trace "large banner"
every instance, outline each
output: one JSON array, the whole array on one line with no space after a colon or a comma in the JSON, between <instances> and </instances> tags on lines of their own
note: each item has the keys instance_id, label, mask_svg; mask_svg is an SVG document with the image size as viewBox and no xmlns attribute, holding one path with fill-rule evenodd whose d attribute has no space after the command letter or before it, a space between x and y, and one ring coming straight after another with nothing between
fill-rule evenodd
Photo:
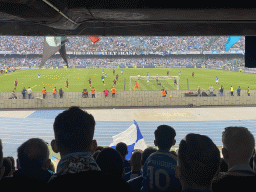
<instances>
[{"instance_id":1,"label":"large banner","mask_svg":"<svg viewBox=\"0 0 256 192\"><path fill-rule=\"evenodd\" d=\"M160 56L171 55L186 55L205 54L243 54L244 56L244 52L243 50L239 50L221 51L214 50L212 51L205 51L201 52L197 51L173 51L175 52L167 51L143 51L139 52L131 51L75 51L71 54L78 55L107 55L105 56L111 55L115 56L134 55L156 55Z\"/></svg>"},{"instance_id":2,"label":"large banner","mask_svg":"<svg viewBox=\"0 0 256 192\"><path fill-rule=\"evenodd\" d=\"M67 37L60 37L50 36L46 36L45 38L44 36L44 40L43 57L40 66L41 68L49 58L54 54L59 51L60 54L64 60L68 67L68 63L66 55L65 42L67 41Z\"/></svg>"}]
</instances>

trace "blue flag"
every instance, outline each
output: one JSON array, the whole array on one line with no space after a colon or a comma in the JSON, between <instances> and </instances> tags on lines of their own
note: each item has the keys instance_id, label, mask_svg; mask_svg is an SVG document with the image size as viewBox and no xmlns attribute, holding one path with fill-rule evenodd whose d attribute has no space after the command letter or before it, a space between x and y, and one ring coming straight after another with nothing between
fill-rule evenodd
<instances>
[{"instance_id":1,"label":"blue flag","mask_svg":"<svg viewBox=\"0 0 256 192\"><path fill-rule=\"evenodd\" d=\"M238 43L238 40L242 37L240 36L229 36L225 45L225 50L228 51L237 41Z\"/></svg>"},{"instance_id":2,"label":"blue flag","mask_svg":"<svg viewBox=\"0 0 256 192\"><path fill-rule=\"evenodd\" d=\"M134 149L139 149L143 150L147 148L147 146L141 133L138 125L136 121L134 121L134 124L133 124L126 130L112 137L113 139L113 143L110 144L109 147L116 149L116 145L120 142L122 142L126 144L128 149L128 153L126 156L126 160L129 160Z\"/></svg>"}]
</instances>

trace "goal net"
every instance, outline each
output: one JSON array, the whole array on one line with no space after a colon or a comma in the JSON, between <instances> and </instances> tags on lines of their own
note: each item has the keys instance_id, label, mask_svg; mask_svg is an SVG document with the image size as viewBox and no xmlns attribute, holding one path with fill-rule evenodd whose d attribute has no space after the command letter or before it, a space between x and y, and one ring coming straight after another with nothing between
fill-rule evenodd
<instances>
[{"instance_id":1,"label":"goal net","mask_svg":"<svg viewBox=\"0 0 256 192\"><path fill-rule=\"evenodd\" d=\"M136 80L139 84L139 90L160 90L164 88L166 90L179 90L179 76L130 76L130 92L132 89L133 91L135 86L135 82ZM137 88L136 89L137 91Z\"/></svg>"}]
</instances>

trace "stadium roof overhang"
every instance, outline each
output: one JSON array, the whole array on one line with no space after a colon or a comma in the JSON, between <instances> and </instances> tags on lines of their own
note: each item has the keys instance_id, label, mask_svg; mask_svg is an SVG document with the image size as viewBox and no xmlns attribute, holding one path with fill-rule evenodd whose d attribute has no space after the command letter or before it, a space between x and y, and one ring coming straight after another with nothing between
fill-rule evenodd
<instances>
[{"instance_id":1,"label":"stadium roof overhang","mask_svg":"<svg viewBox=\"0 0 256 192\"><path fill-rule=\"evenodd\" d=\"M142 0L69 0L0 0L0 35L38 36L74 36L81 35L100 36L202 36L235 35L239 36L244 35L256 35L256 8L192 8L168 8L167 5L172 1L165 1L166 3L161 3L156 1ZM178 5L186 4L186 1L179 2L175 1L174 7L183 7Z\"/></svg>"}]
</instances>

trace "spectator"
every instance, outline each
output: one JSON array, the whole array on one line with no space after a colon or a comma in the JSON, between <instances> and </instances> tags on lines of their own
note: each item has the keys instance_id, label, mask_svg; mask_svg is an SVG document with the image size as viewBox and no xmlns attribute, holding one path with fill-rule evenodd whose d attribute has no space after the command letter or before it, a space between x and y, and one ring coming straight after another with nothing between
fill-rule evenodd
<instances>
[{"instance_id":1,"label":"spectator","mask_svg":"<svg viewBox=\"0 0 256 192\"><path fill-rule=\"evenodd\" d=\"M60 152L61 159L60 160L57 167L57 172L50 180L46 186L52 190L61 190L69 191L74 190L75 187L79 188L87 186L93 186L93 191L112 191L116 192L119 191L121 187L122 191L129 191L129 187L122 178L109 174L104 173L91 155L94 153L97 146L96 140L93 140L93 138L95 127L95 121L93 116L82 110L78 107L70 107L69 109L61 113L56 117L53 125L55 138L51 143L52 148L55 153ZM103 156L103 167L106 158L110 162L114 160L116 162L121 162L120 165L114 164L117 168L116 170L122 166L122 159L120 155L113 149L117 153L114 153L108 149L101 152L97 158L100 163ZM120 159L118 161L118 154ZM101 181L99 185L98 181Z\"/></svg>"},{"instance_id":2,"label":"spectator","mask_svg":"<svg viewBox=\"0 0 256 192\"><path fill-rule=\"evenodd\" d=\"M26 91L25 86L22 91L23 99L25 99L25 97L27 90Z\"/></svg>"},{"instance_id":3,"label":"spectator","mask_svg":"<svg viewBox=\"0 0 256 192\"><path fill-rule=\"evenodd\" d=\"M130 158L129 162L131 166L131 171L127 173L123 176L123 179L127 182L129 180L139 176L142 175L141 166L141 160L142 152L138 151L134 151L131 156L131 160Z\"/></svg>"},{"instance_id":4,"label":"spectator","mask_svg":"<svg viewBox=\"0 0 256 192\"><path fill-rule=\"evenodd\" d=\"M52 189L60 189L64 191L73 191L74 187L83 187L88 185L93 186L93 191L109 191L118 192L122 191L126 192L131 191L129 186L122 178L122 174L124 173L123 162L121 156L119 152L112 148L106 148L100 151L96 161L102 171L93 170L81 171L75 173L69 174L61 175L57 177L48 183L48 187ZM80 169L82 164L78 164L73 167L78 170ZM65 182L65 185L62 184Z\"/></svg>"},{"instance_id":5,"label":"spectator","mask_svg":"<svg viewBox=\"0 0 256 192\"><path fill-rule=\"evenodd\" d=\"M221 84L220 91L220 96L223 96L223 93L224 89L222 85Z\"/></svg>"},{"instance_id":6,"label":"spectator","mask_svg":"<svg viewBox=\"0 0 256 192\"><path fill-rule=\"evenodd\" d=\"M210 95L213 96L213 91L214 89L212 85L209 87Z\"/></svg>"},{"instance_id":7,"label":"spectator","mask_svg":"<svg viewBox=\"0 0 256 192\"><path fill-rule=\"evenodd\" d=\"M254 154L253 157L253 169L255 173L256 171L256 154Z\"/></svg>"},{"instance_id":8,"label":"spectator","mask_svg":"<svg viewBox=\"0 0 256 192\"><path fill-rule=\"evenodd\" d=\"M250 95L250 90L248 86L247 93L249 97Z\"/></svg>"},{"instance_id":9,"label":"spectator","mask_svg":"<svg viewBox=\"0 0 256 192\"><path fill-rule=\"evenodd\" d=\"M116 90L114 86L113 86L111 90L112 94L112 98L116 97L115 96Z\"/></svg>"},{"instance_id":10,"label":"spectator","mask_svg":"<svg viewBox=\"0 0 256 192\"><path fill-rule=\"evenodd\" d=\"M9 99L17 99L16 94L15 96L15 91L12 91L11 96Z\"/></svg>"},{"instance_id":11,"label":"spectator","mask_svg":"<svg viewBox=\"0 0 256 192\"><path fill-rule=\"evenodd\" d=\"M125 159L127 154L128 154L128 152L127 145L125 143L121 142L119 142L116 146L116 150L121 154L124 164L125 173L127 173L131 171L131 166L129 162Z\"/></svg>"},{"instance_id":12,"label":"spectator","mask_svg":"<svg viewBox=\"0 0 256 192\"><path fill-rule=\"evenodd\" d=\"M60 99L61 98L63 98L63 93L64 93L61 87L59 90Z\"/></svg>"},{"instance_id":13,"label":"spectator","mask_svg":"<svg viewBox=\"0 0 256 192\"><path fill-rule=\"evenodd\" d=\"M228 166L226 162L225 162L223 158L221 158L220 168L220 172L227 172L228 170Z\"/></svg>"},{"instance_id":14,"label":"spectator","mask_svg":"<svg viewBox=\"0 0 256 192\"><path fill-rule=\"evenodd\" d=\"M108 90L105 88L104 92L105 96L105 99L108 95Z\"/></svg>"},{"instance_id":15,"label":"spectator","mask_svg":"<svg viewBox=\"0 0 256 192\"><path fill-rule=\"evenodd\" d=\"M104 148L101 146L97 146L94 153L93 152L93 157L96 161L98 155Z\"/></svg>"},{"instance_id":16,"label":"spectator","mask_svg":"<svg viewBox=\"0 0 256 192\"><path fill-rule=\"evenodd\" d=\"M200 87L199 85L196 92L198 97L202 95L200 95L201 92Z\"/></svg>"},{"instance_id":17,"label":"spectator","mask_svg":"<svg viewBox=\"0 0 256 192\"><path fill-rule=\"evenodd\" d=\"M6 157L10 159L12 163L12 167L11 171L10 176L12 176L14 171L15 171L15 161L13 157L11 156Z\"/></svg>"},{"instance_id":18,"label":"spectator","mask_svg":"<svg viewBox=\"0 0 256 192\"><path fill-rule=\"evenodd\" d=\"M28 99L32 99L31 98L32 91L30 87L29 86L27 91L28 95Z\"/></svg>"},{"instance_id":19,"label":"spectator","mask_svg":"<svg viewBox=\"0 0 256 192\"><path fill-rule=\"evenodd\" d=\"M233 94L233 87L231 86L230 90L231 96L235 96Z\"/></svg>"},{"instance_id":20,"label":"spectator","mask_svg":"<svg viewBox=\"0 0 256 192\"><path fill-rule=\"evenodd\" d=\"M162 97L166 97L167 91L164 89L162 89Z\"/></svg>"},{"instance_id":21,"label":"spectator","mask_svg":"<svg viewBox=\"0 0 256 192\"><path fill-rule=\"evenodd\" d=\"M4 157L3 160L3 165L5 168L5 173L4 171L3 177L7 177L10 176L12 169L12 163L10 159L6 157Z\"/></svg>"},{"instance_id":22,"label":"spectator","mask_svg":"<svg viewBox=\"0 0 256 192\"><path fill-rule=\"evenodd\" d=\"M31 138L20 145L18 149L17 148L18 157L20 165L20 169L19 169L13 173L13 177L6 177L1 179L1 186L12 186L15 190L22 189L34 189L35 184L41 187L45 185L53 174L48 171L48 167L50 166L51 161L49 158L49 152L47 144L41 139L37 138Z\"/></svg>"},{"instance_id":23,"label":"spectator","mask_svg":"<svg viewBox=\"0 0 256 192\"><path fill-rule=\"evenodd\" d=\"M252 134L247 128L243 127L226 127L222 134L223 149L222 150L223 157L228 166L228 172L219 174L214 180L212 186L213 191L221 191L219 192L226 191L247 191L251 189L254 185L255 178L256 174L250 166L250 161L251 157L255 154L255 140Z\"/></svg>"},{"instance_id":24,"label":"spectator","mask_svg":"<svg viewBox=\"0 0 256 192\"><path fill-rule=\"evenodd\" d=\"M92 98L95 98L95 90L93 86L91 90Z\"/></svg>"},{"instance_id":25,"label":"spectator","mask_svg":"<svg viewBox=\"0 0 256 192\"><path fill-rule=\"evenodd\" d=\"M131 191L140 192L140 190L142 186L143 176L141 175L137 177L127 181L127 182L131 188L133 190ZM141 161L141 166L143 167L144 164L148 157L153 153L157 151L158 150L152 147L149 147L145 149L142 154ZM142 169L143 171L143 168Z\"/></svg>"},{"instance_id":26,"label":"spectator","mask_svg":"<svg viewBox=\"0 0 256 192\"><path fill-rule=\"evenodd\" d=\"M96 162L104 173L113 175L117 177L122 178L125 172L124 167L123 160L121 154L116 150L112 148L108 147L102 150L97 157Z\"/></svg>"},{"instance_id":27,"label":"spectator","mask_svg":"<svg viewBox=\"0 0 256 192\"><path fill-rule=\"evenodd\" d=\"M46 95L46 91L45 86L42 91L43 95L43 99L45 99Z\"/></svg>"},{"instance_id":28,"label":"spectator","mask_svg":"<svg viewBox=\"0 0 256 192\"><path fill-rule=\"evenodd\" d=\"M237 91L237 96L240 96L241 89L239 85Z\"/></svg>"},{"instance_id":29,"label":"spectator","mask_svg":"<svg viewBox=\"0 0 256 192\"><path fill-rule=\"evenodd\" d=\"M48 166L48 171L51 173L55 174L55 168L53 163L52 161L49 167Z\"/></svg>"},{"instance_id":30,"label":"spectator","mask_svg":"<svg viewBox=\"0 0 256 192\"><path fill-rule=\"evenodd\" d=\"M181 141L179 145L178 162L175 173L177 178L179 178L182 185L182 192L197 191L212 191L211 184L214 177L218 174L220 165L220 154L219 150L209 137L204 135L190 133L190 134L186 135L185 139Z\"/></svg>"},{"instance_id":31,"label":"spectator","mask_svg":"<svg viewBox=\"0 0 256 192\"><path fill-rule=\"evenodd\" d=\"M88 98L88 92L86 88L84 90L83 88L82 97L83 98Z\"/></svg>"},{"instance_id":32,"label":"spectator","mask_svg":"<svg viewBox=\"0 0 256 192\"><path fill-rule=\"evenodd\" d=\"M57 91L56 87L54 87L53 92L52 91L54 98L55 99L56 99L56 95Z\"/></svg>"},{"instance_id":33,"label":"spectator","mask_svg":"<svg viewBox=\"0 0 256 192\"><path fill-rule=\"evenodd\" d=\"M3 152L2 141L0 138L0 182L3 176L5 171L5 167L3 165Z\"/></svg>"},{"instance_id":34,"label":"spectator","mask_svg":"<svg viewBox=\"0 0 256 192\"><path fill-rule=\"evenodd\" d=\"M97 150L101 151L105 148L101 146L97 146L95 150L97 151Z\"/></svg>"},{"instance_id":35,"label":"spectator","mask_svg":"<svg viewBox=\"0 0 256 192\"><path fill-rule=\"evenodd\" d=\"M100 171L100 167L96 163L96 162L91 155L91 151L93 153L97 145L96 140L93 140L93 138L95 127L95 121L93 116L82 110L78 107L70 107L69 109L62 112L56 117L53 125L55 138L51 143L52 148L55 153L60 152L61 159L60 160L57 167L57 173L52 176L51 180L59 176L71 173L77 173L83 171L93 170ZM76 167L79 165L79 168Z\"/></svg>"},{"instance_id":36,"label":"spectator","mask_svg":"<svg viewBox=\"0 0 256 192\"><path fill-rule=\"evenodd\" d=\"M171 127L167 125L161 125L157 127L154 133L155 134L155 138L154 142L155 146L158 146L159 150L148 157L143 167L143 179L141 191L174 191L181 192L181 184L179 180L175 176L175 169L177 165L177 157L170 152L171 147L176 143L175 138L176 134L175 130ZM162 176L160 179L159 175L160 171Z\"/></svg>"},{"instance_id":37,"label":"spectator","mask_svg":"<svg viewBox=\"0 0 256 192\"><path fill-rule=\"evenodd\" d=\"M96 161L96 160L98 156L101 151L100 150L96 150L93 154L94 155L92 155L95 161Z\"/></svg>"}]
</instances>

